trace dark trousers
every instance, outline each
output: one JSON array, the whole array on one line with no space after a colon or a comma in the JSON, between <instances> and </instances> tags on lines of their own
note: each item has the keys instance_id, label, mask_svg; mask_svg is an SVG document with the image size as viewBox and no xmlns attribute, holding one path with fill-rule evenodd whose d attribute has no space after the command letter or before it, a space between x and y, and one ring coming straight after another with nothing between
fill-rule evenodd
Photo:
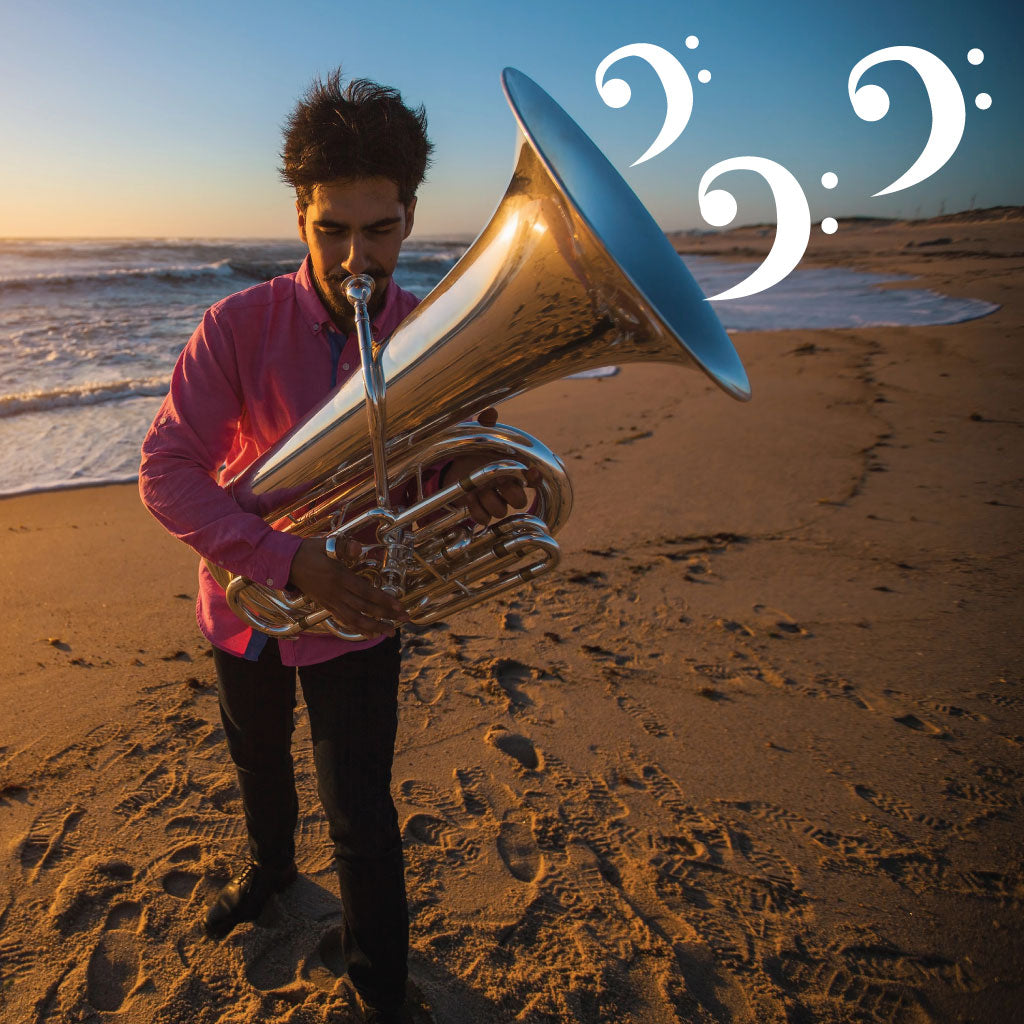
<instances>
[{"instance_id":1,"label":"dark trousers","mask_svg":"<svg viewBox=\"0 0 1024 1024\"><path fill-rule=\"evenodd\" d=\"M309 715L319 793L333 842L343 908L342 946L352 984L371 1002L383 1005L400 1002L404 995L408 952L408 920L400 831L390 788L396 734L400 643L392 637L371 648L297 669ZM214 648L222 720L231 757L236 766L252 857L271 872L288 868L294 859L298 807L291 754L296 669L282 665L276 640L270 639L255 663Z\"/></svg>"}]
</instances>

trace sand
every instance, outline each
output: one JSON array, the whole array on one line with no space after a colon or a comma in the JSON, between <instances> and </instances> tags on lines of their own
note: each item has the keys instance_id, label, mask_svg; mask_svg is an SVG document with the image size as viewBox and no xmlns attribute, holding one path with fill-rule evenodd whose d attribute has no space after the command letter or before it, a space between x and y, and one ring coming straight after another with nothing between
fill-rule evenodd
<instances>
[{"instance_id":1,"label":"sand","mask_svg":"<svg viewBox=\"0 0 1024 1024\"><path fill-rule=\"evenodd\" d=\"M407 635L394 789L404 833L413 921L412 978L437 1024L489 1022L996 1022L1020 1019L1024 686L1021 594L1024 222L1018 210L916 223L843 222L836 237L816 236L806 261L912 273L911 285L1002 304L993 316L953 326L736 334L756 397L744 406L684 369L632 365L612 380L559 382L512 402L501 413L563 453L576 485L577 509L562 535L563 567L540 585ZM199 928L205 905L245 848L237 792L218 720L211 659L194 626L195 558L148 519L131 486L19 497L0 502L0 561L6 586L0 691L0 1018L10 1022L303 1024L357 1019L339 969L337 888L312 776L306 713L300 705L295 747L300 788L299 881L222 943L210 943ZM676 244L733 258L759 258L772 239L753 229Z\"/></svg>"}]
</instances>

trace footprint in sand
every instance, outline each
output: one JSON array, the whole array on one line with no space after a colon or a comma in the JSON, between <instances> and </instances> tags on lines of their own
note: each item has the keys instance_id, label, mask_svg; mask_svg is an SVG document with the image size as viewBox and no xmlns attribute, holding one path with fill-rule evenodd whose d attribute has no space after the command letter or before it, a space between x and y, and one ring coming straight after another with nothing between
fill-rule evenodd
<instances>
[{"instance_id":1,"label":"footprint in sand","mask_svg":"<svg viewBox=\"0 0 1024 1024\"><path fill-rule=\"evenodd\" d=\"M167 858L170 863L179 864L184 862L195 861L199 860L202 855L202 848L199 843L190 843L173 851Z\"/></svg>"},{"instance_id":2,"label":"footprint in sand","mask_svg":"<svg viewBox=\"0 0 1024 1024\"><path fill-rule=\"evenodd\" d=\"M445 696L446 690L442 684L449 677L443 676L435 665L423 665L411 679L412 691L417 700L422 704L431 705L435 704Z\"/></svg>"},{"instance_id":3,"label":"footprint in sand","mask_svg":"<svg viewBox=\"0 0 1024 1024\"><path fill-rule=\"evenodd\" d=\"M182 803L190 791L191 783L187 772L181 767L161 758L139 779L137 788L127 794L114 806L114 810L125 817L130 825L149 817L154 817L167 808Z\"/></svg>"},{"instance_id":4,"label":"footprint in sand","mask_svg":"<svg viewBox=\"0 0 1024 1024\"><path fill-rule=\"evenodd\" d=\"M540 765L540 759L537 751L533 743L529 738L517 733L513 733L501 725L493 725L484 737L487 742L519 763L524 769L532 771L537 770Z\"/></svg>"},{"instance_id":5,"label":"footprint in sand","mask_svg":"<svg viewBox=\"0 0 1024 1024\"><path fill-rule=\"evenodd\" d=\"M474 766L469 768L456 768L453 773L455 784L455 791L464 810L471 815L478 816L486 814L491 809L492 804L485 794L488 787L487 777L481 768Z\"/></svg>"},{"instance_id":6,"label":"footprint in sand","mask_svg":"<svg viewBox=\"0 0 1024 1024\"><path fill-rule=\"evenodd\" d=\"M952 718L959 718L976 722L986 722L990 720L986 715L968 710L956 705L934 700L923 700L920 704L934 711Z\"/></svg>"},{"instance_id":7,"label":"footprint in sand","mask_svg":"<svg viewBox=\"0 0 1024 1024\"><path fill-rule=\"evenodd\" d=\"M141 918L141 906L135 902L127 902L114 905L109 912L104 927L105 931L121 930L132 932L136 930Z\"/></svg>"},{"instance_id":8,"label":"footprint in sand","mask_svg":"<svg viewBox=\"0 0 1024 1024\"><path fill-rule=\"evenodd\" d=\"M505 611L500 618L500 628L508 632L525 632L527 627L524 623L522 615L517 612L511 611Z\"/></svg>"},{"instance_id":9,"label":"footprint in sand","mask_svg":"<svg viewBox=\"0 0 1024 1024\"><path fill-rule=\"evenodd\" d=\"M29 882L35 882L43 870L75 851L75 845L68 837L85 813L84 808L77 804L67 808L59 808L41 813L33 822L27 833L18 844L18 861L29 873Z\"/></svg>"},{"instance_id":10,"label":"footprint in sand","mask_svg":"<svg viewBox=\"0 0 1024 1024\"><path fill-rule=\"evenodd\" d=\"M751 637L755 636L755 631L744 624L734 620L721 618L718 618L714 620L716 626L724 631L738 636L747 637Z\"/></svg>"},{"instance_id":11,"label":"footprint in sand","mask_svg":"<svg viewBox=\"0 0 1024 1024\"><path fill-rule=\"evenodd\" d=\"M109 901L128 887L135 875L131 865L121 860L108 860L96 855L83 858L68 871L55 891L48 913L49 922L64 935L91 927L107 914Z\"/></svg>"},{"instance_id":12,"label":"footprint in sand","mask_svg":"<svg viewBox=\"0 0 1024 1024\"><path fill-rule=\"evenodd\" d=\"M245 967L245 977L254 988L262 992L273 993L274 997L282 1002L294 1004L303 1002L311 990L308 983L295 979L295 965L287 944L279 942L261 950Z\"/></svg>"},{"instance_id":13,"label":"footprint in sand","mask_svg":"<svg viewBox=\"0 0 1024 1024\"><path fill-rule=\"evenodd\" d=\"M140 979L140 958L134 937L131 933L118 929L103 934L93 951L86 970L86 999L96 1010L111 1012L119 1010Z\"/></svg>"},{"instance_id":14,"label":"footprint in sand","mask_svg":"<svg viewBox=\"0 0 1024 1024\"><path fill-rule=\"evenodd\" d=\"M930 828L940 831L948 830L952 827L951 823L943 819L918 811L911 805L895 796L876 790L869 786L862 784L852 784L854 794L883 812L910 822L923 824Z\"/></svg>"},{"instance_id":15,"label":"footprint in sand","mask_svg":"<svg viewBox=\"0 0 1024 1024\"><path fill-rule=\"evenodd\" d=\"M511 874L520 881L531 882L537 877L541 866L541 856L529 824L519 816L514 818L510 816L502 822L497 840L497 849L502 860Z\"/></svg>"},{"instance_id":16,"label":"footprint in sand","mask_svg":"<svg viewBox=\"0 0 1024 1024\"><path fill-rule=\"evenodd\" d=\"M192 658L185 650L179 650L168 655L160 656L160 660L167 661L178 661L191 662Z\"/></svg>"},{"instance_id":17,"label":"footprint in sand","mask_svg":"<svg viewBox=\"0 0 1024 1024\"><path fill-rule=\"evenodd\" d=\"M440 815L453 819L458 817L459 809L448 794L441 792L430 783L412 778L401 781L398 787L398 792L403 801L419 806L437 810Z\"/></svg>"},{"instance_id":18,"label":"footprint in sand","mask_svg":"<svg viewBox=\"0 0 1024 1024\"><path fill-rule=\"evenodd\" d=\"M421 813L415 813L407 820L403 828L403 835L406 840L412 840L430 846L442 846L442 838L446 832L450 831L451 827L447 822L432 815Z\"/></svg>"},{"instance_id":19,"label":"footprint in sand","mask_svg":"<svg viewBox=\"0 0 1024 1024\"><path fill-rule=\"evenodd\" d=\"M508 697L512 708L520 708L532 705L533 701L527 693L522 689L522 685L536 678L536 670L518 660L506 658L499 658L492 663L490 668L493 678Z\"/></svg>"},{"instance_id":20,"label":"footprint in sand","mask_svg":"<svg viewBox=\"0 0 1024 1024\"><path fill-rule=\"evenodd\" d=\"M200 880L199 876L189 871L173 870L161 878L161 885L167 893L181 900L187 900L191 895Z\"/></svg>"},{"instance_id":21,"label":"footprint in sand","mask_svg":"<svg viewBox=\"0 0 1024 1024\"><path fill-rule=\"evenodd\" d=\"M198 834L203 836L204 841L210 848L235 844L242 840L244 831L244 820L241 814L228 813L227 809L223 814L209 814L193 813L177 815L169 819L163 827L164 832L169 836L181 836L185 838L192 838Z\"/></svg>"},{"instance_id":22,"label":"footprint in sand","mask_svg":"<svg viewBox=\"0 0 1024 1024\"><path fill-rule=\"evenodd\" d=\"M0 965L2 963L3 979L0 983L0 987L5 987L12 984L20 976L30 975L36 970L39 959L39 953L23 946L14 938L0 940Z\"/></svg>"},{"instance_id":23,"label":"footprint in sand","mask_svg":"<svg viewBox=\"0 0 1024 1024\"><path fill-rule=\"evenodd\" d=\"M897 723L915 731L927 733L940 738L948 738L948 733L931 723L921 719L913 714L909 713L892 719Z\"/></svg>"},{"instance_id":24,"label":"footprint in sand","mask_svg":"<svg viewBox=\"0 0 1024 1024\"><path fill-rule=\"evenodd\" d=\"M601 586L606 578L606 574L600 571L593 570L591 571L576 571L567 576L568 582L581 585Z\"/></svg>"},{"instance_id":25,"label":"footprint in sand","mask_svg":"<svg viewBox=\"0 0 1024 1024\"><path fill-rule=\"evenodd\" d=\"M92 953L86 971L86 999L97 1009L110 1012L119 1010L132 991L139 986L141 964L135 936L142 916L141 906L137 902L129 901L112 906L103 927L104 931Z\"/></svg>"},{"instance_id":26,"label":"footprint in sand","mask_svg":"<svg viewBox=\"0 0 1024 1024\"><path fill-rule=\"evenodd\" d=\"M1002 710L1014 710L1018 711L1024 709L1024 697L1017 696L1012 694L998 693L983 691L968 694L972 697L986 700Z\"/></svg>"},{"instance_id":27,"label":"footprint in sand","mask_svg":"<svg viewBox=\"0 0 1024 1024\"><path fill-rule=\"evenodd\" d=\"M946 777L942 791L943 795L962 800L978 803L989 807L1008 809L1021 803L1018 797L1015 793L1006 793L968 781Z\"/></svg>"},{"instance_id":28,"label":"footprint in sand","mask_svg":"<svg viewBox=\"0 0 1024 1024\"><path fill-rule=\"evenodd\" d=\"M619 708L629 715L650 735L657 738L662 738L674 735L670 727L666 724L645 704L638 699L627 693L619 693L613 690L616 694L615 700Z\"/></svg>"},{"instance_id":29,"label":"footprint in sand","mask_svg":"<svg viewBox=\"0 0 1024 1024\"><path fill-rule=\"evenodd\" d=\"M587 654L598 660L612 660L616 666L625 666L631 660L628 656L616 653L599 645L587 644L583 644L581 649Z\"/></svg>"},{"instance_id":30,"label":"footprint in sand","mask_svg":"<svg viewBox=\"0 0 1024 1024\"><path fill-rule=\"evenodd\" d=\"M812 635L807 629L801 626L786 612L760 604L755 604L752 609L770 637L790 639L808 637Z\"/></svg>"},{"instance_id":31,"label":"footprint in sand","mask_svg":"<svg viewBox=\"0 0 1024 1024\"><path fill-rule=\"evenodd\" d=\"M407 846L417 842L441 852L448 862L457 866L464 865L477 859L480 853L480 847L477 841L466 837L460 830L449 822L425 813L417 813L408 818L402 828L403 841Z\"/></svg>"}]
</instances>

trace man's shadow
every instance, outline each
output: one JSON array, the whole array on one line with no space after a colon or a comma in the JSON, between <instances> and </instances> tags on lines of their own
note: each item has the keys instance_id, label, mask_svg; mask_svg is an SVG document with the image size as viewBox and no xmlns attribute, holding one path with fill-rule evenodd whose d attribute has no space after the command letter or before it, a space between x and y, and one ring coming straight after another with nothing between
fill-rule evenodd
<instances>
[{"instance_id":1,"label":"man's shadow","mask_svg":"<svg viewBox=\"0 0 1024 1024\"><path fill-rule=\"evenodd\" d=\"M238 934L238 947L244 962L244 975L256 990L292 1003L304 1002L317 989L330 996L338 1024L347 1024L344 1014L349 1012L353 1023L362 1020L347 976L341 944L342 905L339 896L315 880L300 874L299 878L283 892L273 896L254 923ZM434 1024L470 1020L499 1024L515 1019L496 1001L468 986L436 957L411 949L409 994L416 1024Z\"/></svg>"}]
</instances>

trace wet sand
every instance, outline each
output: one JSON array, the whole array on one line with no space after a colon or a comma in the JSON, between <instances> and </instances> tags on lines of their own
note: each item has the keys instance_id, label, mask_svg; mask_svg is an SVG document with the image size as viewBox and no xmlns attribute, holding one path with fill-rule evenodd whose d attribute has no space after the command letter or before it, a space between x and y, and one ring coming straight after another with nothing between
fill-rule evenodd
<instances>
[{"instance_id":1,"label":"wet sand","mask_svg":"<svg viewBox=\"0 0 1024 1024\"><path fill-rule=\"evenodd\" d=\"M737 404L692 371L628 365L617 378L553 384L504 406L501 417L535 433L565 458L576 487L577 510L562 534L563 567L540 585L406 636L395 780L413 915L412 978L438 1024L520 1021L636 1022L1013 1021L1022 997L1024 669L1022 630L1024 219L1011 211L914 223L843 222L833 238L816 235L806 262L915 274L909 285L1002 304L996 314L951 326L736 334L756 397ZM301 806L298 881L250 924L214 945L199 928L206 904L245 848L237 792L218 720L211 659L194 625L195 555L163 534L139 505L134 487L108 487L0 500L0 561L5 581L0 745L0 1016L12 1022L295 1024L357 1020L341 973L337 934L340 912L326 829L316 801L305 709L299 706L295 747ZM752 229L675 241L681 250L758 260L772 238Z\"/></svg>"}]
</instances>

